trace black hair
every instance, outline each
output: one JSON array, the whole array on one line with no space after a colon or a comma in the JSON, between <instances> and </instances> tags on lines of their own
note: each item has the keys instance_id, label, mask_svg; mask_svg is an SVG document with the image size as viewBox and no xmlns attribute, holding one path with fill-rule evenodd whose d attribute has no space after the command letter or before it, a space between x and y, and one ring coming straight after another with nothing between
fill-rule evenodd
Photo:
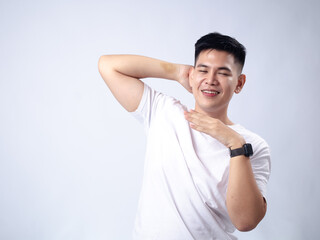
<instances>
[{"instance_id":1,"label":"black hair","mask_svg":"<svg viewBox=\"0 0 320 240\"><path fill-rule=\"evenodd\" d=\"M241 71L243 67L245 62L246 52L246 48L240 43L235 39L229 36L221 34L217 32L213 32L201 37L196 43L195 46L195 64L197 60L200 53L205 50L209 49L213 49L223 51L225 51L233 55L236 62L240 63L241 69Z\"/></svg>"}]
</instances>

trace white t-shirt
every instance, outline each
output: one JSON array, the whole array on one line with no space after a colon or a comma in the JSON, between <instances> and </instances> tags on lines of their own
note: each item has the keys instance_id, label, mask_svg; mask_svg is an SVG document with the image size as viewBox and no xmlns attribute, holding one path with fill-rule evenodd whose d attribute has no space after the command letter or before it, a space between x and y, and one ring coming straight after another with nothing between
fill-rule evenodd
<instances>
[{"instance_id":1,"label":"white t-shirt","mask_svg":"<svg viewBox=\"0 0 320 240\"><path fill-rule=\"evenodd\" d=\"M143 96L137 110L132 114L144 124L147 135L147 143L143 182L135 224L133 235L135 240L186 240L237 239L232 234L235 229L229 217L225 203L228 180L230 155L229 149L212 137L204 133L191 129L184 117L184 111L188 109L177 100L154 90L145 84ZM266 196L266 187L270 172L270 159L269 148L266 142L257 135L237 124L230 127L242 135L248 143L252 144L254 154L250 159L257 184L263 196Z\"/></svg>"}]
</instances>

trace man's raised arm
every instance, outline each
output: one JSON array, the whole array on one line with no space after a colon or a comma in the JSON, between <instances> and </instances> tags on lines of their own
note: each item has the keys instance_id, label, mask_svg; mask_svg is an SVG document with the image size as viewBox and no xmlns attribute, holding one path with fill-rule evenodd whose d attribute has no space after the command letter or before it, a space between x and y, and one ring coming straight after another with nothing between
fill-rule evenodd
<instances>
[{"instance_id":1,"label":"man's raised arm","mask_svg":"<svg viewBox=\"0 0 320 240\"><path fill-rule=\"evenodd\" d=\"M127 111L131 112L136 110L140 102L143 92L144 85L140 79L149 77L154 78L160 78L178 81L181 84L190 92L191 90L188 80L189 72L191 66L171 63L147 57L134 55L106 55L100 57L98 67L99 65L99 72L112 93L118 101Z\"/></svg>"}]
</instances>

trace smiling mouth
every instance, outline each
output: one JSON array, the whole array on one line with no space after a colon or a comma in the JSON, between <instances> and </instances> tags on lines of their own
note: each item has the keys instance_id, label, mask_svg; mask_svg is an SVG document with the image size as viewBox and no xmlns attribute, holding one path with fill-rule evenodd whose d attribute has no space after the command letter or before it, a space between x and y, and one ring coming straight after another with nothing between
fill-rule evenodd
<instances>
[{"instance_id":1,"label":"smiling mouth","mask_svg":"<svg viewBox=\"0 0 320 240\"><path fill-rule=\"evenodd\" d=\"M209 96L210 97L218 95L220 92L211 90L201 90L201 91L205 96Z\"/></svg>"}]
</instances>

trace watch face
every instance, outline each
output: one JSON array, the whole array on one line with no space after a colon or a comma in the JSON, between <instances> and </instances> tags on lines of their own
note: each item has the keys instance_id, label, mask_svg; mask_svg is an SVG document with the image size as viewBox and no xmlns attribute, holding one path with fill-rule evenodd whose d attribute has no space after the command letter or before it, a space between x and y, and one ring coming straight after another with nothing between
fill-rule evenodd
<instances>
[{"instance_id":1,"label":"watch face","mask_svg":"<svg viewBox=\"0 0 320 240\"><path fill-rule=\"evenodd\" d=\"M250 144L244 144L243 149L244 147L245 155L246 156L248 157L253 155L252 145Z\"/></svg>"}]
</instances>

